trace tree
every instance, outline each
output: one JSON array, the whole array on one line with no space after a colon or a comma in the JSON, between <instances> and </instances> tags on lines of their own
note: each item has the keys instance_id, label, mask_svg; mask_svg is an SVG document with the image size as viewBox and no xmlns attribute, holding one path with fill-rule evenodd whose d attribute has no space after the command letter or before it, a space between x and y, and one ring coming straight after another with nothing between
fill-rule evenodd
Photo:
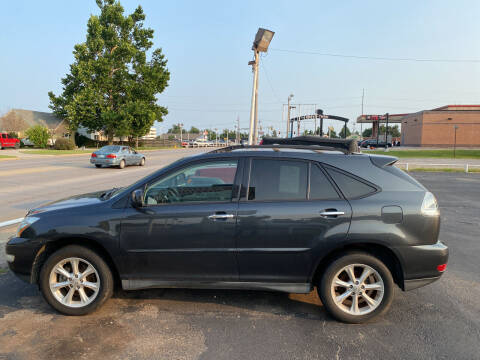
<instances>
[{"instance_id":1,"label":"tree","mask_svg":"<svg viewBox=\"0 0 480 360\"><path fill-rule=\"evenodd\" d=\"M339 134L340 139L341 138L346 138L350 136L351 134L351 132L349 128L347 127L349 126L346 126L342 127L342 128ZM346 136L345 134L346 131Z\"/></svg>"},{"instance_id":2,"label":"tree","mask_svg":"<svg viewBox=\"0 0 480 360\"><path fill-rule=\"evenodd\" d=\"M189 133L194 134L199 134L200 132L201 131L197 128L193 126L192 126L189 131Z\"/></svg>"},{"instance_id":3,"label":"tree","mask_svg":"<svg viewBox=\"0 0 480 360\"><path fill-rule=\"evenodd\" d=\"M363 129L362 136L362 137L367 138L371 137L372 135L372 128L368 128L364 130Z\"/></svg>"},{"instance_id":4,"label":"tree","mask_svg":"<svg viewBox=\"0 0 480 360\"><path fill-rule=\"evenodd\" d=\"M152 51L151 59L147 61L147 54L153 46L153 30L142 26L146 16L139 5L132 14L124 16L124 9L117 0L96 0L97 4L100 9L100 15L92 15L88 21L86 42L74 46L75 61L70 67L70 72L62 79L63 91L58 97L49 91L50 107L56 115L67 120L70 131L75 132L81 125L92 131L104 131L111 145L114 135L136 137L145 135L155 121L161 121L168 112L166 108L157 104L156 95L162 92L168 85L170 74L166 67L167 62L160 48Z\"/></svg>"},{"instance_id":5,"label":"tree","mask_svg":"<svg viewBox=\"0 0 480 360\"><path fill-rule=\"evenodd\" d=\"M25 133L31 142L32 141L35 146L41 148L46 148L50 136L48 128L44 126L40 125L36 125L27 129Z\"/></svg>"},{"instance_id":6,"label":"tree","mask_svg":"<svg viewBox=\"0 0 480 360\"><path fill-rule=\"evenodd\" d=\"M175 124L169 129L168 129L167 133L174 134L180 133L181 128L179 124Z\"/></svg>"},{"instance_id":7,"label":"tree","mask_svg":"<svg viewBox=\"0 0 480 360\"><path fill-rule=\"evenodd\" d=\"M278 135L277 136L277 131L274 129L272 133L272 137L276 138Z\"/></svg>"}]
</instances>

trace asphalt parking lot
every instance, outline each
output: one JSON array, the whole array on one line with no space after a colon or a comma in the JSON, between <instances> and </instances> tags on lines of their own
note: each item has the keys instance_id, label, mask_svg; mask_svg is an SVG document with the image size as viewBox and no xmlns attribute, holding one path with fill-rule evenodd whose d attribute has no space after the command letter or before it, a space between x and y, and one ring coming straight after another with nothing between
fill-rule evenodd
<instances>
[{"instance_id":1,"label":"asphalt parking lot","mask_svg":"<svg viewBox=\"0 0 480 360\"><path fill-rule=\"evenodd\" d=\"M143 359L404 359L480 359L480 263L478 259L480 252L480 175L456 173L417 173L412 174L438 197L442 214L441 239L450 246L450 258L447 272L441 280L429 286L404 293L398 289L390 312L372 323L360 325L348 325L336 322L326 315L315 293L301 295L254 291L187 290L175 289L128 292L119 291L96 313L82 317L68 317L57 314L44 302L37 288L22 282L4 270L0 270L0 359L62 359L66 358ZM3 244L14 228L0 229L0 248ZM25 191L26 202L35 200L35 194ZM0 268L6 266L0 250Z\"/></svg>"}]
</instances>

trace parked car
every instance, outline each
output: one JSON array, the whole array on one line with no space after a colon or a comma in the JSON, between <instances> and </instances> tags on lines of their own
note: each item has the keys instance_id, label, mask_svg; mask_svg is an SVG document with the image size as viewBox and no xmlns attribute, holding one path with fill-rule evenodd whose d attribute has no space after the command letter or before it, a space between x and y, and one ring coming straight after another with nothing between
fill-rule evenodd
<instances>
[{"instance_id":1,"label":"parked car","mask_svg":"<svg viewBox=\"0 0 480 360\"><path fill-rule=\"evenodd\" d=\"M11 137L8 133L4 132L0 132L0 149L9 148L7 147L13 148L17 148L17 150L20 146L20 140L16 138Z\"/></svg>"},{"instance_id":2,"label":"parked car","mask_svg":"<svg viewBox=\"0 0 480 360\"><path fill-rule=\"evenodd\" d=\"M130 165L134 165L145 166L145 155L139 153L135 150L128 146L118 145L109 145L103 147L96 151L91 154L90 163L94 164L98 168L105 166L109 167L112 166L116 166L122 169L126 166Z\"/></svg>"},{"instance_id":3,"label":"parked car","mask_svg":"<svg viewBox=\"0 0 480 360\"><path fill-rule=\"evenodd\" d=\"M21 141L25 147L33 147L36 145L27 137L21 140ZM56 139L49 138L47 141L47 145L49 146L53 146L55 144L56 140Z\"/></svg>"},{"instance_id":4,"label":"parked car","mask_svg":"<svg viewBox=\"0 0 480 360\"><path fill-rule=\"evenodd\" d=\"M239 146L200 154L182 159L161 169L125 188L79 195L31 210L19 226L17 233L6 245L8 265L15 274L29 282L38 284L47 302L62 314L83 315L96 310L111 296L116 281L126 290L173 287L272 290L294 293L308 293L316 287L325 309L340 321L359 323L385 313L392 303L395 283L404 291L421 287L439 279L447 267L448 249L438 238L440 222L439 209L434 195L409 175L393 165L395 157L342 152L337 149L309 150L308 146L269 145L260 147Z\"/></svg>"},{"instance_id":5,"label":"parked car","mask_svg":"<svg viewBox=\"0 0 480 360\"><path fill-rule=\"evenodd\" d=\"M392 145L391 143L387 143L386 145L385 141L379 140L378 139L378 143L376 139L366 139L368 140L364 140L360 143L360 147L367 148L378 148L392 147Z\"/></svg>"}]
</instances>

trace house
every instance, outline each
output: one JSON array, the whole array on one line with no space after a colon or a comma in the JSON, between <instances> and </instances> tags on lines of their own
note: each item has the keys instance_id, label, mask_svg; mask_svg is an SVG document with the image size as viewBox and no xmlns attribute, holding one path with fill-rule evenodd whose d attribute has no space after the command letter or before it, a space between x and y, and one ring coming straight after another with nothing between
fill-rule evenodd
<instances>
[{"instance_id":1,"label":"house","mask_svg":"<svg viewBox=\"0 0 480 360\"><path fill-rule=\"evenodd\" d=\"M68 136L69 132L66 122L51 113L19 109L12 109L0 118L0 131L9 132L16 132L20 138L25 137L25 131L31 127L38 125L46 126L49 130L52 138L56 138Z\"/></svg>"}]
</instances>

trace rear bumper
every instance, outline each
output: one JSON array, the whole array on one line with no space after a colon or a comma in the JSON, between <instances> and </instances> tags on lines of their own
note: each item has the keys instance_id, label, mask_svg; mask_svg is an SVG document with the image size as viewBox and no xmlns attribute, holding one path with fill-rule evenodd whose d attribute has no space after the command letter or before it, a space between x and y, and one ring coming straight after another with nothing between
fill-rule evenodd
<instances>
[{"instance_id":1,"label":"rear bumper","mask_svg":"<svg viewBox=\"0 0 480 360\"><path fill-rule=\"evenodd\" d=\"M116 166L120 164L121 159L116 158L114 159L105 158L101 159L95 158L91 158L90 161L90 163L98 165L112 166Z\"/></svg>"},{"instance_id":2,"label":"rear bumper","mask_svg":"<svg viewBox=\"0 0 480 360\"><path fill-rule=\"evenodd\" d=\"M407 291L432 283L440 278L444 271L438 271L437 266L448 263L448 247L439 240L436 244L430 245L425 245L401 247L395 249L401 258L404 276L404 290Z\"/></svg>"}]
</instances>

